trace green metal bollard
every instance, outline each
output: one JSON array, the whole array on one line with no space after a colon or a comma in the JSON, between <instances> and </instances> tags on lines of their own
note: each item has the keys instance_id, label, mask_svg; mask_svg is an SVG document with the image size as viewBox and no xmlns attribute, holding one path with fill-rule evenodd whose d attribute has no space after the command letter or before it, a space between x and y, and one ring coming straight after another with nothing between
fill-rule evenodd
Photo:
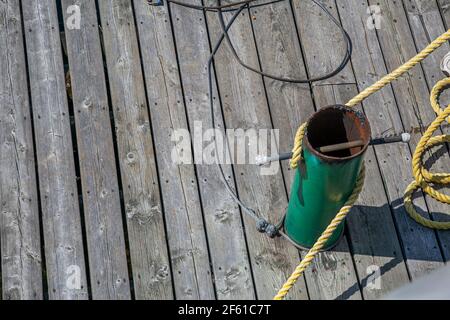
<instances>
[{"instance_id":1,"label":"green metal bollard","mask_svg":"<svg viewBox=\"0 0 450 320\"><path fill-rule=\"evenodd\" d=\"M307 249L311 248L352 193L361 167L364 155L369 145L371 133L369 123L365 115L360 112L352 110L344 106L337 105L323 108L309 119L305 136L303 140L303 159L299 164L292 187L289 205L284 223L285 232L290 239L299 246ZM364 141L364 146L323 154L318 151L320 147L353 141L360 140ZM340 239L344 229L344 222L336 230L325 246L325 250L329 250L337 244Z\"/></svg>"}]
</instances>

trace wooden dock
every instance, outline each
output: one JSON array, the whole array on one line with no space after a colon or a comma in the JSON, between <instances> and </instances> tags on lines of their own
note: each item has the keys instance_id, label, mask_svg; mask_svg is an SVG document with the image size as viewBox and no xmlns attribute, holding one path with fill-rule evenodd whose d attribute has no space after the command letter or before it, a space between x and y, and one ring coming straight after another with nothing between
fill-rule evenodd
<instances>
[{"instance_id":1,"label":"wooden dock","mask_svg":"<svg viewBox=\"0 0 450 320\"><path fill-rule=\"evenodd\" d=\"M1 298L8 299L271 299L305 253L298 251L284 239L270 239L256 230L254 221L242 213L224 189L216 165L176 165L172 160L172 129L194 129L194 122L210 123L207 62L211 48L221 29L216 13L197 11L175 5L149 6L146 0L0 0L0 212ZM290 151L297 127L320 107L344 102L411 57L450 27L450 0L321 0L347 30L355 46L351 63L336 77L310 85L283 83L264 78L241 67L225 44L214 60L214 101L220 128L280 129L280 151ZM411 156L421 135L414 135L410 144L377 146L369 149L366 159L368 176L361 198L348 219L344 237L337 247L320 255L288 296L292 299L379 299L389 292L440 267L450 258L450 232L428 230L410 219L403 206L403 192L412 179ZM229 33L240 55L248 64L285 77L318 76L337 67L346 47L341 34L311 0L290 0L244 10ZM430 123L436 117L429 105L429 90L443 76L438 64L450 47L445 44L419 67L364 102L362 108L370 120L374 137ZM279 221L287 207L293 173L285 161L277 175L261 176L256 165L224 166L225 174L242 199L271 221ZM441 219L450 208L418 193L415 202L425 215ZM435 172L450 172L448 149L443 148L440 159L431 158ZM380 28L367 28L369 5L380 6ZM79 28L72 28L66 23L77 14L78 5L81 21ZM202 0L184 0L189 3L202 4ZM215 0L204 0L205 5L217 4Z\"/></svg>"}]
</instances>

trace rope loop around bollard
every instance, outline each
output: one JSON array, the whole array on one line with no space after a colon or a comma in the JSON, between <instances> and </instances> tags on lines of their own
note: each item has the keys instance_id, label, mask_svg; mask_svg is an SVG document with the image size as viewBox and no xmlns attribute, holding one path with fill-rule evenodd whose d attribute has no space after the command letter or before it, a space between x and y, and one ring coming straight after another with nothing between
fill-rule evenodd
<instances>
[{"instance_id":1,"label":"rope loop around bollard","mask_svg":"<svg viewBox=\"0 0 450 320\"><path fill-rule=\"evenodd\" d=\"M413 172L415 180L406 188L404 199L405 208L410 216L419 223L429 228L445 230L450 229L450 222L440 222L425 218L416 211L412 199L412 195L416 190L421 189L435 199L446 204L450 204L450 196L444 194L429 185L450 185L450 173L431 174L423 166L422 158L426 150L440 144L450 142L450 135L432 136L442 123L450 120L450 105L443 110L439 105L438 98L445 88L450 87L450 77L438 82L432 90L430 96L431 105L438 116L424 133L414 153L413 160ZM356 201L364 183L364 179L360 177L352 195L327 228L276 295L273 300L283 300L307 267L308 267L337 227L346 217ZM347 103L347 107L354 107L373 94L377 92L406 73L446 42L450 40L450 29L432 42L423 50L407 62L366 89L361 92ZM306 123L299 127L295 138L291 168L297 168L302 155L302 141L306 131ZM364 168L360 174L364 177Z\"/></svg>"}]
</instances>

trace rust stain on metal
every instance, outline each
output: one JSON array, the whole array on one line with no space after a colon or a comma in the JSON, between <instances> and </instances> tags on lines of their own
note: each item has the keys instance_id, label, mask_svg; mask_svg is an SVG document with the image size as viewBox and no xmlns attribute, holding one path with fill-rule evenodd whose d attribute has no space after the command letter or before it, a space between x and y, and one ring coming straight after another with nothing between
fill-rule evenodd
<instances>
[{"instance_id":1,"label":"rust stain on metal","mask_svg":"<svg viewBox=\"0 0 450 320\"><path fill-rule=\"evenodd\" d=\"M304 141L304 146L320 159L328 163L335 163L352 159L358 157L366 151L370 142L371 131L369 122L367 118L362 112L354 110L343 105L335 105L326 107L316 113L309 119ZM361 139L364 143L363 146L359 146L353 148L326 153L321 153L320 148L324 146L349 142Z\"/></svg>"}]
</instances>

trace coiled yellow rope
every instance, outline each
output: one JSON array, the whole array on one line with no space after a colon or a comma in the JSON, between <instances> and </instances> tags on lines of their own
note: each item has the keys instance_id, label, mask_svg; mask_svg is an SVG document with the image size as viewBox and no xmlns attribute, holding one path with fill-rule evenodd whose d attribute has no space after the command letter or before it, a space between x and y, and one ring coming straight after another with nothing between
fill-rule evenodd
<instances>
[{"instance_id":1,"label":"coiled yellow rope","mask_svg":"<svg viewBox=\"0 0 450 320\"><path fill-rule=\"evenodd\" d=\"M450 222L440 222L431 220L424 217L415 210L412 200L412 196L415 191L420 188L427 194L433 198L443 203L450 204L450 196L442 193L433 188L430 184L450 185L450 173L439 173L435 174L431 173L424 167L422 162L424 153L429 149L437 145L450 142L450 135L446 135L432 136L435 131L438 130L440 125L447 120L450 122L449 116L450 114L450 104L446 109L442 110L439 104L439 95L444 89L450 86L450 78L446 78L438 82L432 90L430 97L431 105L438 116L428 128L420 140L413 157L413 172L415 180L406 188L404 199L404 204L407 211L411 217L419 223L430 228L444 230L450 229Z\"/></svg>"},{"instance_id":2,"label":"coiled yellow rope","mask_svg":"<svg viewBox=\"0 0 450 320\"><path fill-rule=\"evenodd\" d=\"M439 95L446 87L450 86L450 78L446 78L435 85L430 96L431 105L438 116L426 131L415 150L413 158L413 172L415 179L406 189L404 199L404 204L409 215L419 223L427 227L437 229L450 229L450 222L441 222L433 221L422 216L415 210L412 200L412 194L419 188L435 199L446 204L450 204L450 197L434 189L429 184L450 185L450 173L443 173L433 174L426 170L422 163L422 158L427 149L446 142L450 142L450 135L431 136L445 120L450 121L450 104L446 109L442 110L439 104ZM347 201L298 266L274 298L274 300L283 300L296 282L323 247L333 232L346 217L357 200L364 184L365 172L365 166L363 165L359 176L352 194ZM348 102L345 106L352 107L360 103L365 99L400 77L422 61L443 44L450 39L450 28L413 58L360 93ZM291 163L292 168L297 168L302 156L302 141L306 131L306 123L299 127L294 141L293 156Z\"/></svg>"}]
</instances>

